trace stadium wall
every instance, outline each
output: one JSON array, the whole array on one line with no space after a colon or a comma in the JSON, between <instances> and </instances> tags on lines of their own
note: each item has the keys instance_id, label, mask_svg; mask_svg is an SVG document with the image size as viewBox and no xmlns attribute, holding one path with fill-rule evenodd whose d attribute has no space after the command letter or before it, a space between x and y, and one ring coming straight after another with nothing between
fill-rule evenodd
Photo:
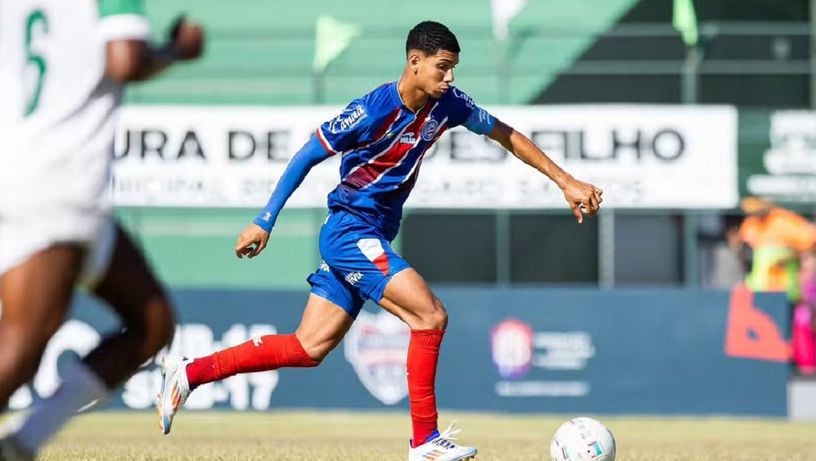
<instances>
[{"instance_id":1,"label":"stadium wall","mask_svg":"<svg viewBox=\"0 0 816 461\"><path fill-rule=\"evenodd\" d=\"M754 295L738 286L733 292L662 289L611 290L519 288L437 288L449 308L451 320L440 360L438 388L440 406L447 409L514 412L629 414L715 414L781 416L787 415L787 343L781 332L787 331L784 298L778 294ZM199 388L186 405L193 409L262 410L284 408L314 408L373 409L406 408L405 352L409 337L407 327L391 315L367 306L342 344L315 370L285 370L238 376ZM264 334L292 331L298 323L307 293L300 291L177 290L173 292L179 311L180 324L171 351L195 357ZM50 343L34 383L21 389L12 399L11 408L23 408L56 388L61 363L75 353L86 353L107 332L118 327L114 318L87 296L78 297L72 317ZM155 362L149 362L106 403L107 408L151 409L160 379Z\"/></svg>"}]
</instances>

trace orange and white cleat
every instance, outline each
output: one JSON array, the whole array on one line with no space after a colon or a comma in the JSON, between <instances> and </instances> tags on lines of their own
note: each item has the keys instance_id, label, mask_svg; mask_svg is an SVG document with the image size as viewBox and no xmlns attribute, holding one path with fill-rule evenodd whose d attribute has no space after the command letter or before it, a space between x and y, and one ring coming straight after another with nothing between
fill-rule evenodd
<instances>
[{"instance_id":1,"label":"orange and white cleat","mask_svg":"<svg viewBox=\"0 0 816 461\"><path fill-rule=\"evenodd\" d=\"M186 401L191 392L186 373L186 365L191 361L181 356L167 355L162 359L162 384L160 392L157 397L156 406L159 418L159 424L161 429L165 435L169 434L172 426L173 418Z\"/></svg>"},{"instance_id":2,"label":"orange and white cleat","mask_svg":"<svg viewBox=\"0 0 816 461\"><path fill-rule=\"evenodd\" d=\"M447 429L440 434L434 434L435 437L430 438L423 444L416 447L409 446L409 454L408 461L461 461L470 460L476 457L477 451L476 447L468 447L456 445L453 441L460 430L454 429L456 422L455 420Z\"/></svg>"}]
</instances>

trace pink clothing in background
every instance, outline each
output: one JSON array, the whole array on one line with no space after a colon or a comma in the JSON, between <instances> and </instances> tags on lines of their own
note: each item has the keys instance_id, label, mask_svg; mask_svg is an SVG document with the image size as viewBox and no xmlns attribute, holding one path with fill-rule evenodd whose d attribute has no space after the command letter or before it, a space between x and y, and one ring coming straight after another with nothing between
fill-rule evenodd
<instances>
[{"instance_id":1,"label":"pink clothing in background","mask_svg":"<svg viewBox=\"0 0 816 461\"><path fill-rule=\"evenodd\" d=\"M793 360L800 373L807 375L811 375L816 374L816 341L812 324L812 311L810 306L806 304L799 304L794 309L792 338Z\"/></svg>"},{"instance_id":2,"label":"pink clothing in background","mask_svg":"<svg viewBox=\"0 0 816 461\"><path fill-rule=\"evenodd\" d=\"M793 314L792 337L792 343L793 361L799 372L805 375L816 375L816 336L814 332L813 306L816 306L816 276L809 264L804 264L801 274L801 302L795 306Z\"/></svg>"}]
</instances>

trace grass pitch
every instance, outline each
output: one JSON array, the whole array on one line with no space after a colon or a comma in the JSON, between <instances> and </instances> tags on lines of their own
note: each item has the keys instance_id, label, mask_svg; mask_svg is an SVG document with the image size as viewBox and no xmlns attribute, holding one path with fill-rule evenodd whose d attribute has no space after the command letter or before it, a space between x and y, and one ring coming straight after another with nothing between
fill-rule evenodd
<instances>
[{"instance_id":1,"label":"grass pitch","mask_svg":"<svg viewBox=\"0 0 816 461\"><path fill-rule=\"evenodd\" d=\"M163 436L158 430L155 413L100 412L76 418L40 456L42 461L85 460L91 461L114 460L197 460L356 461L361 460L406 461L410 426L407 414L378 412L356 413L334 412L201 413L187 411L178 415L171 435ZM609 426L617 438L619 461L795 461L816 460L816 423L791 423L781 420L620 417L602 417L602 421ZM478 460L520 461L549 460L549 442L552 434L565 417L441 412L440 422L444 427L453 418L459 419L461 443L479 447Z\"/></svg>"}]
</instances>

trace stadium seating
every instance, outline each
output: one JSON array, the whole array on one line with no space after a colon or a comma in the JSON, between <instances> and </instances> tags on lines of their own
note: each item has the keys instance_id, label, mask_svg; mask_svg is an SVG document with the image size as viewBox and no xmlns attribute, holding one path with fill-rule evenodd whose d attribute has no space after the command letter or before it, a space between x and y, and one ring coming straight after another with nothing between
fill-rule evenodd
<instances>
[{"instance_id":1,"label":"stadium seating","mask_svg":"<svg viewBox=\"0 0 816 461\"><path fill-rule=\"evenodd\" d=\"M568 66L630 7L634 0L574 0L570 2L531 0L511 24L512 75L508 85L500 85L499 66L503 48L492 38L490 0L437 2L433 0L406 2L359 1L334 3L305 0L285 3L256 0L145 0L158 42L177 14L184 13L204 24L209 38L204 60L177 67L155 81L129 87L129 103L164 104L308 105L315 103L314 82L311 75L316 18L323 13L340 21L358 24L363 33L326 71L323 103L341 105L386 81L396 79L402 70L405 37L410 26L429 18L446 23L457 35L463 49L456 82L482 104L526 104L563 69ZM255 210L168 210L144 208L119 208L119 217L140 239L162 277L172 286L303 288L304 278L319 262L315 239L324 210L287 210L265 256L246 264L235 264L231 250L238 232L254 216Z\"/></svg>"},{"instance_id":2,"label":"stadium seating","mask_svg":"<svg viewBox=\"0 0 816 461\"><path fill-rule=\"evenodd\" d=\"M372 0L330 3L313 0L281 3L256 0L147 0L146 5L159 39L178 12L184 12L206 25L209 40L205 59L196 64L178 67L159 80L131 89L128 101L139 103L281 104L342 104L383 82L397 78L402 69L404 40L409 27L422 20L433 19L447 24L458 36L463 50L457 76L457 83L482 104L511 103L526 104L592 43L598 34L608 29L633 4L635 0L574 0L570 2L531 0L511 24L511 39L507 45L509 52L509 79L500 72L505 47L492 39L490 0L440 2L432 0L417 0L410 2L387 2ZM322 13L340 21L357 24L362 28L362 35L326 70L323 101L316 101L314 81L311 70L314 46L314 27L316 19Z\"/></svg>"}]
</instances>

